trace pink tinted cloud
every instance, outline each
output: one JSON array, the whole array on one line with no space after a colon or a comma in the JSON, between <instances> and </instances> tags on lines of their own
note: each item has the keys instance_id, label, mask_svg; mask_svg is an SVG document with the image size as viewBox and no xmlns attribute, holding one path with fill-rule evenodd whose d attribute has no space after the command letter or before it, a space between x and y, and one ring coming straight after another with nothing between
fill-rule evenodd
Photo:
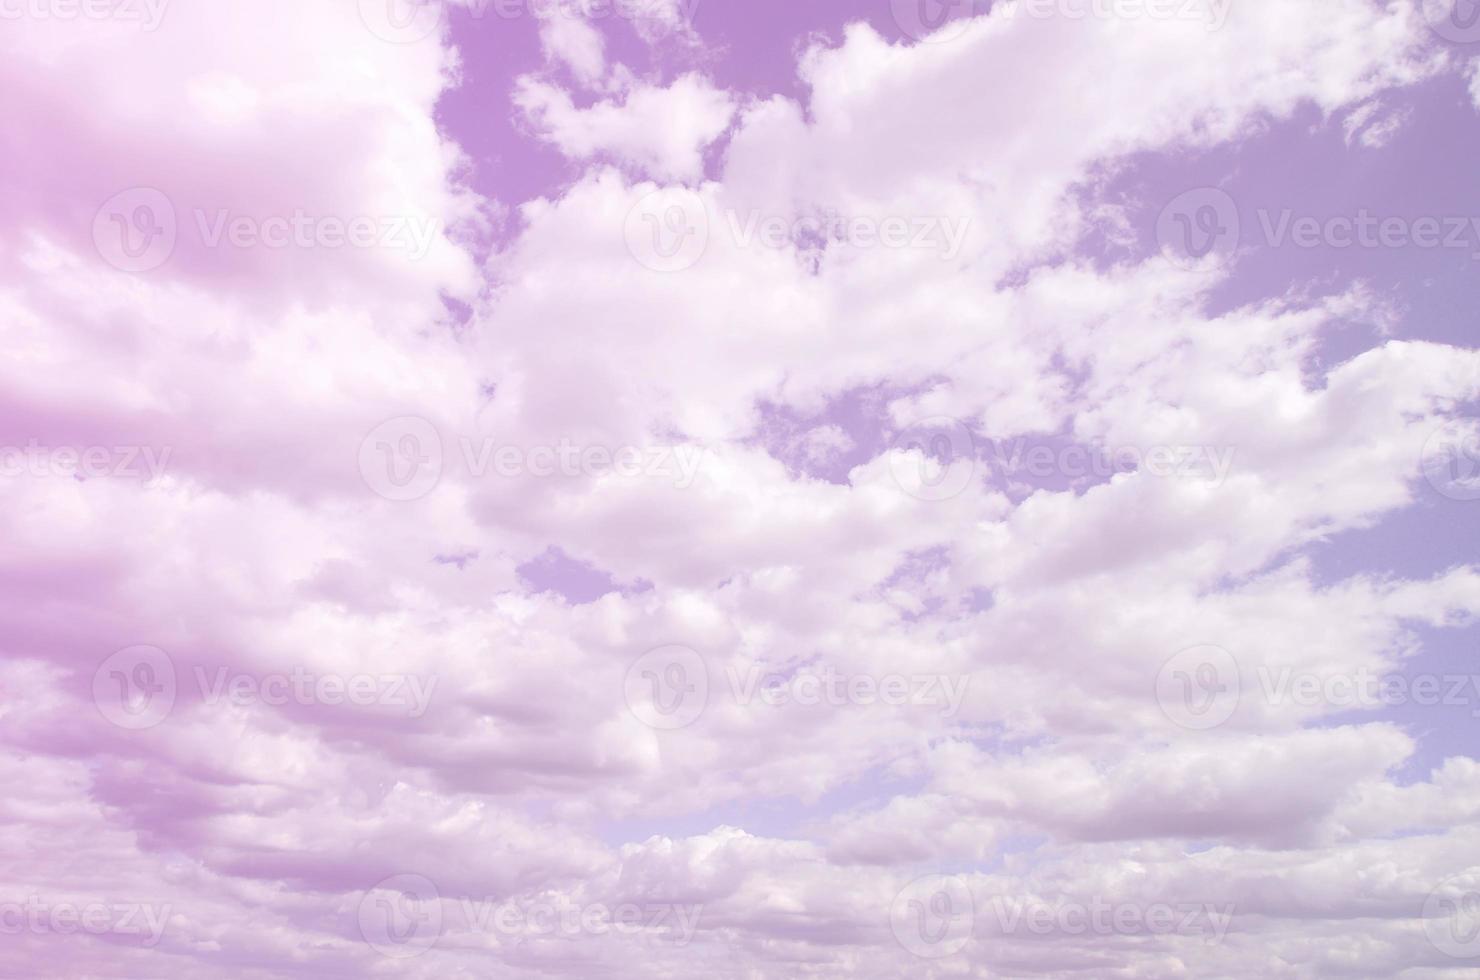
<instances>
[{"instance_id":1,"label":"pink tinted cloud","mask_svg":"<svg viewBox=\"0 0 1480 980\"><path fill-rule=\"evenodd\" d=\"M1476 207L1464 161L1476 139L1473 43L1462 4L990 4L364 2L229 8L25 3L6 12L0 213L0 537L0 725L7 793L0 876L0 974L93 977L700 977L1448 975L1477 963L1476 610Z\"/></svg>"}]
</instances>

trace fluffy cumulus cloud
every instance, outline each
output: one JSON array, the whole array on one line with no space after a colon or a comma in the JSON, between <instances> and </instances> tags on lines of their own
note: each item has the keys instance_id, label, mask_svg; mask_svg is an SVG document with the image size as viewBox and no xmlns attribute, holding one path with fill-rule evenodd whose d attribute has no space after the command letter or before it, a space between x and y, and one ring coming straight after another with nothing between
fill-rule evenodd
<instances>
[{"instance_id":1,"label":"fluffy cumulus cloud","mask_svg":"<svg viewBox=\"0 0 1480 980\"><path fill-rule=\"evenodd\" d=\"M863 977L1460 977L1480 966L1480 669L1480 350L1475 349L1480 202L1465 164L1480 148L1469 6L1349 0L1273 4L1057 2L696 5L682 2L36 3L3 9L0 222L0 764L7 788L0 858L0 974L82 977Z\"/></svg>"}]
</instances>

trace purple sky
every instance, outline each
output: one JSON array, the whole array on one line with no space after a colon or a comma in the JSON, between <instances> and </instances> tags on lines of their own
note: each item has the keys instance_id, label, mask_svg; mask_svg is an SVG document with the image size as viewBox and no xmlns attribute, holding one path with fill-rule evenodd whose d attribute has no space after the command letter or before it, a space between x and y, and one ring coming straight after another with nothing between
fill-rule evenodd
<instances>
[{"instance_id":1,"label":"purple sky","mask_svg":"<svg viewBox=\"0 0 1480 980\"><path fill-rule=\"evenodd\" d=\"M0 763L7 781L0 873L0 976L103 978L848 978L1463 977L1480 966L1480 330L1480 23L1469 0L1287 0L854 0L270 0L251 6L31 0L1 8L0 225L0 539Z\"/></svg>"}]
</instances>

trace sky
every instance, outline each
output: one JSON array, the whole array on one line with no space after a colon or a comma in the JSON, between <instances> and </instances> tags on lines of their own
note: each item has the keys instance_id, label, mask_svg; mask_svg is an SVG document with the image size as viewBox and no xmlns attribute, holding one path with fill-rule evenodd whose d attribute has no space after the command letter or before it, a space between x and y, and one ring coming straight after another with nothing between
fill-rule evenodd
<instances>
[{"instance_id":1,"label":"sky","mask_svg":"<svg viewBox=\"0 0 1480 980\"><path fill-rule=\"evenodd\" d=\"M0 0L0 775L0 977L783 980L1002 978L1455 978L1480 971L1480 8L1470 0L394 0Z\"/></svg>"}]
</instances>

